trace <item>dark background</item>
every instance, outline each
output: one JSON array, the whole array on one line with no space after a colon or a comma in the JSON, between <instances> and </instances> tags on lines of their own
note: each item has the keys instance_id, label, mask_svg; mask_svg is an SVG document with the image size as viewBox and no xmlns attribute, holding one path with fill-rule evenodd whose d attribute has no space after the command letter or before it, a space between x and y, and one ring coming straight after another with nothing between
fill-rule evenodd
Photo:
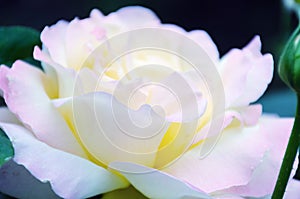
<instances>
[{"instance_id":1,"label":"dark background","mask_svg":"<svg viewBox=\"0 0 300 199\"><path fill-rule=\"evenodd\" d=\"M217 45L222 56L231 48L236 47L241 48L252 39L254 35L260 35L263 45L263 52L271 52L274 56L276 67L280 53L290 33L295 27L297 23L296 17L292 13L287 11L280 0L253 0L249 1L243 0L216 0L212 1L190 0L98 0L37 0L0 0L0 26L7 25L20 25L29 26L41 31L47 25L51 25L62 19L71 20L77 16L81 18L87 17L93 8L99 8L105 15L127 5L141 5L152 9L160 18L163 23L171 23L179 25L187 30L202 29L206 30L211 36ZM278 77L276 68L275 69L275 77L265 96L260 101L264 106L264 112L274 112L282 116L293 116L296 102L294 94L288 90Z\"/></svg>"}]
</instances>

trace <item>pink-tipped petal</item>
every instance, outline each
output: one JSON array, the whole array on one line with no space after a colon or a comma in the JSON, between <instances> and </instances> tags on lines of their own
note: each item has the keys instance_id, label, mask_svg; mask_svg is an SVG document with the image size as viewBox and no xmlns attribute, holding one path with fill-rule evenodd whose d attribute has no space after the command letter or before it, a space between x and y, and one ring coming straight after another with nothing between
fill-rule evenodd
<instances>
[{"instance_id":1,"label":"pink-tipped petal","mask_svg":"<svg viewBox=\"0 0 300 199\"><path fill-rule=\"evenodd\" d=\"M52 85L51 88L56 87L56 94L54 98L61 98L73 96L75 94L74 89L76 78L76 72L75 70L70 68L66 68L54 62L50 56L46 53L40 50L40 48L36 46L34 49L34 58L43 62L43 69L44 69L47 76Z\"/></svg>"},{"instance_id":2,"label":"pink-tipped petal","mask_svg":"<svg viewBox=\"0 0 300 199\"><path fill-rule=\"evenodd\" d=\"M122 178L112 173L101 167L96 165L90 161L79 157L53 148L35 138L28 130L21 126L12 124L0 123L1 128L6 132L12 143L14 148L14 161L22 165L27 169L38 179L43 182L50 182L51 186L55 193L64 198L85 198L89 197L116 189L127 187L128 183Z\"/></svg>"},{"instance_id":3,"label":"pink-tipped petal","mask_svg":"<svg viewBox=\"0 0 300 199\"><path fill-rule=\"evenodd\" d=\"M65 48L66 31L68 26L68 22L62 20L53 25L50 27L45 27L41 34L41 40L43 43L44 48L48 51L51 57L56 63L66 67L67 65L66 55Z\"/></svg>"},{"instance_id":4,"label":"pink-tipped petal","mask_svg":"<svg viewBox=\"0 0 300 199\"><path fill-rule=\"evenodd\" d=\"M222 57L219 70L223 81L225 91L226 99L226 107L236 107L249 105L250 103L255 101L263 94L271 80L273 75L273 57L269 54L262 55L260 51L261 43L259 37L255 37L246 47L241 50L237 49L230 50L224 57Z\"/></svg>"},{"instance_id":5,"label":"pink-tipped petal","mask_svg":"<svg viewBox=\"0 0 300 199\"><path fill-rule=\"evenodd\" d=\"M206 157L200 158L202 154L202 146L204 143L200 144L186 153L178 160L168 167L162 170L201 189L206 192L213 192L236 186L246 185L251 181L256 170L263 160L268 151L275 147L273 142L277 143L278 135L283 135L280 133L285 133L282 137L282 142L280 146L284 145L284 140L287 140L292 126L292 121L290 120L272 118L271 120L261 118L255 126L231 127L230 126L223 131L220 137L213 137L203 142L215 142L215 146L214 144L208 146L214 146ZM267 181L265 187L273 186L272 181ZM270 161L276 165L274 166L279 166L281 162L275 161ZM284 149L280 147L279 152L274 154L281 154ZM260 176L261 179L268 178L271 176ZM272 177L276 178L276 174Z\"/></svg>"},{"instance_id":6,"label":"pink-tipped petal","mask_svg":"<svg viewBox=\"0 0 300 199\"><path fill-rule=\"evenodd\" d=\"M18 61L13 64L11 69L4 67L0 67L0 87L4 94L4 98L11 112L13 112L26 127L30 128L37 138L55 148L78 155L85 158L85 154L81 147L76 140L64 119L55 108L51 102L45 88L52 85L48 84L46 76L39 70L22 61Z\"/></svg>"},{"instance_id":7,"label":"pink-tipped petal","mask_svg":"<svg viewBox=\"0 0 300 199\"><path fill-rule=\"evenodd\" d=\"M220 191L224 193L228 193L237 194L246 197L260 197L271 194L274 188L284 154L288 141L289 137L293 124L293 119L281 119L274 117L266 117L266 116L260 119L259 125L264 127L265 131L260 131L261 135L256 139L264 140L267 145L268 143L269 148L261 162L258 166L254 171L251 180L247 184L239 186L235 186L226 190Z\"/></svg>"}]
</instances>

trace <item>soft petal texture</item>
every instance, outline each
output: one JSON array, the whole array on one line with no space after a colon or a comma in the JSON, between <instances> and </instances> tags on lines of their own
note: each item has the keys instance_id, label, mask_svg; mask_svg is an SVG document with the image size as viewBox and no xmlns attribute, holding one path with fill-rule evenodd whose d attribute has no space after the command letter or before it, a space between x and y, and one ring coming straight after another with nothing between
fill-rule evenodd
<instances>
[{"instance_id":1,"label":"soft petal texture","mask_svg":"<svg viewBox=\"0 0 300 199\"><path fill-rule=\"evenodd\" d=\"M147 27L155 26L160 24L160 20L157 17L154 12L149 9L143 7L137 6L127 6L129 7L122 8L117 11L118 12L110 13L106 18L107 22L111 22L115 21L119 22L120 25L125 27L129 29L133 29Z\"/></svg>"},{"instance_id":2,"label":"soft petal texture","mask_svg":"<svg viewBox=\"0 0 300 199\"><path fill-rule=\"evenodd\" d=\"M211 126L213 121L209 121L209 123L205 124L196 135L193 141L193 144L196 144L201 141L211 137L216 136L224 129L230 125L235 126L240 126L242 127L255 125L258 121L261 115L262 111L262 106L259 104L254 104L256 105L252 105L245 107L239 108L225 111L224 115L220 115L215 118L212 118L212 120L221 120L222 124L220 129L217 129L220 131L211 131L210 126L210 124Z\"/></svg>"},{"instance_id":3,"label":"soft petal texture","mask_svg":"<svg viewBox=\"0 0 300 199\"><path fill-rule=\"evenodd\" d=\"M33 53L35 59L40 60L43 64L43 69L44 69L47 76L50 76L50 80L53 85L52 86L52 87L56 86L57 92L57 93L54 98L62 98L69 97L74 95L74 89L76 78L76 73L73 69L67 68L55 63L52 59L48 54L44 53L36 46Z\"/></svg>"},{"instance_id":4,"label":"soft petal texture","mask_svg":"<svg viewBox=\"0 0 300 199\"><path fill-rule=\"evenodd\" d=\"M273 75L273 60L271 55L269 54L262 55L260 51L261 49L261 44L260 40L257 35L248 45L241 50L237 49L233 49L226 54L221 60L219 68L220 74L222 78L225 91L226 99L226 107L233 107L246 106L255 101L263 94L271 80Z\"/></svg>"},{"instance_id":5,"label":"soft petal texture","mask_svg":"<svg viewBox=\"0 0 300 199\"><path fill-rule=\"evenodd\" d=\"M262 107L260 104L257 104L248 106L245 107L228 110L225 112L224 119L224 128L225 128L230 125L232 125L233 122L236 121L238 122L238 125L247 126L252 126L256 124L259 120L261 116L262 112Z\"/></svg>"},{"instance_id":6,"label":"soft petal texture","mask_svg":"<svg viewBox=\"0 0 300 199\"><path fill-rule=\"evenodd\" d=\"M207 53L213 61L218 62L219 60L219 53L217 47L211 38L208 34L208 33L202 30L195 30L188 33L188 36L200 45Z\"/></svg>"},{"instance_id":7,"label":"soft petal texture","mask_svg":"<svg viewBox=\"0 0 300 199\"><path fill-rule=\"evenodd\" d=\"M4 99L11 112L13 112L21 121L26 127L30 128L36 137L40 140L58 149L84 157L86 156L64 120L57 110L55 109L50 100L45 89L49 86L45 75L39 70L22 61L16 61L10 69L4 66L0 67L0 87L4 93Z\"/></svg>"},{"instance_id":8,"label":"soft petal texture","mask_svg":"<svg viewBox=\"0 0 300 199\"><path fill-rule=\"evenodd\" d=\"M163 170L164 171L199 188L208 193L236 186L247 185L253 177L254 172L263 160L267 152L275 145L283 146L283 144L279 144L278 136L282 135L279 131L285 133L284 140L286 140L292 127L292 120L270 119L263 117L259 121L255 126L226 128L218 140L217 138L205 140L209 142L213 141L216 143L209 154L205 157L201 159L199 158L201 154L201 144L186 153L178 160L168 167ZM267 191L273 186L272 181L265 184ZM276 161L271 162L278 168L281 162ZM277 136L269 136L272 133ZM281 154L284 148L281 148Z\"/></svg>"},{"instance_id":9,"label":"soft petal texture","mask_svg":"<svg viewBox=\"0 0 300 199\"><path fill-rule=\"evenodd\" d=\"M280 168L281 164L288 141L289 137L287 133L291 131L293 124L293 119L280 119L273 117L265 118L261 119L260 125L264 127L264 131L261 131L261 135L260 139L265 140L265 144L269 144L269 150L266 152L264 157L261 162L258 166L254 171L251 180L245 185L233 187L228 190L224 190L223 192L237 194L246 197L261 197L269 194L273 192L277 178Z\"/></svg>"},{"instance_id":10,"label":"soft petal texture","mask_svg":"<svg viewBox=\"0 0 300 199\"><path fill-rule=\"evenodd\" d=\"M166 115L166 120L173 122L189 122L198 119L204 112L206 108L206 102L201 93L197 90L193 90L189 84L184 80L180 73L173 73L173 74L164 79L161 83L164 86L154 87L150 95L150 98L148 104L161 106L164 110Z\"/></svg>"},{"instance_id":11,"label":"soft petal texture","mask_svg":"<svg viewBox=\"0 0 300 199\"><path fill-rule=\"evenodd\" d=\"M97 43L97 37L90 33L97 27L91 20L83 20L75 19L68 23L63 22L65 21L60 21L55 25L50 27L46 27L41 34L41 39L44 45L44 50L48 51L53 60L58 64L67 68L79 69L82 65L89 54L91 50L95 49L94 43ZM93 49L89 49L88 44L92 45Z\"/></svg>"},{"instance_id":12,"label":"soft petal texture","mask_svg":"<svg viewBox=\"0 0 300 199\"><path fill-rule=\"evenodd\" d=\"M153 166L157 150L169 124L165 119L156 114L149 105L144 105L137 111L130 109L119 102L111 95L103 92L99 92L68 99L58 107L62 114L66 116L66 120L70 120L77 134L82 142L86 147L88 151L100 161L106 165L113 161L130 161L150 166Z\"/></svg>"},{"instance_id":13,"label":"soft petal texture","mask_svg":"<svg viewBox=\"0 0 300 199\"><path fill-rule=\"evenodd\" d=\"M121 9L116 12L112 13L105 17L98 11L94 9L91 13L91 18L80 20L76 18L68 24L64 21L60 21L56 24L50 27L46 27L42 32L41 39L44 45L44 50L48 51L50 55L57 64L69 68L80 69L91 52L105 39L122 32L138 28L149 27L153 27L158 25L160 21L152 11L146 8L135 6L134 6Z\"/></svg>"},{"instance_id":14,"label":"soft petal texture","mask_svg":"<svg viewBox=\"0 0 300 199\"><path fill-rule=\"evenodd\" d=\"M122 173L131 184L138 190L146 196L150 198L155 198L160 199L171 198L175 199L184 198L201 198L203 199L211 197L199 189L197 189L165 173L158 170L146 167L136 164L125 162L114 162L109 165L112 169Z\"/></svg>"},{"instance_id":15,"label":"soft petal texture","mask_svg":"<svg viewBox=\"0 0 300 199\"><path fill-rule=\"evenodd\" d=\"M49 27L45 27L41 35L41 42L42 40L44 46L47 47L48 52L53 60L55 60L57 64L59 64L62 66L67 66L67 63L65 49L65 44L66 30L68 26L68 22L62 20L58 22L53 26Z\"/></svg>"},{"instance_id":16,"label":"soft petal texture","mask_svg":"<svg viewBox=\"0 0 300 199\"><path fill-rule=\"evenodd\" d=\"M4 123L0 123L0 125L9 137L13 145L15 154L14 161L19 164L23 165L38 179L43 182L49 181L55 193L64 198L85 198L116 189L127 187L128 183L122 178L110 172L103 168L98 166L87 160L79 157L53 148L38 140L26 129L24 127L13 124Z\"/></svg>"},{"instance_id":17,"label":"soft petal texture","mask_svg":"<svg viewBox=\"0 0 300 199\"><path fill-rule=\"evenodd\" d=\"M116 88L112 94L116 96L124 104L132 108L136 109L145 104L151 105L158 114L165 118L170 122L190 122L197 119L205 112L206 106L206 101L199 89L193 88L193 86L186 82L186 81L180 72L167 71L164 76L161 67L154 67L151 69L143 67L140 69L136 69L135 71L140 76L128 82L122 80L117 83Z\"/></svg>"}]
</instances>

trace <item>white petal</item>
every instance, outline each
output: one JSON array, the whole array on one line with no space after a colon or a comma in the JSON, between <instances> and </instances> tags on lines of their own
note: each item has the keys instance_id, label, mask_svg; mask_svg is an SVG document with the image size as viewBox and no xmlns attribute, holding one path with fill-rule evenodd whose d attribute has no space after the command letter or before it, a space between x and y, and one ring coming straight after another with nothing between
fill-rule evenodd
<instances>
[{"instance_id":1,"label":"white petal","mask_svg":"<svg viewBox=\"0 0 300 199\"><path fill-rule=\"evenodd\" d=\"M39 141L34 137L31 134L28 130L20 126L12 124L0 123L0 125L9 137L13 145L15 154L14 157L14 161L24 166L38 179L43 182L50 182L51 186L55 193L64 198L85 198L116 189L127 187L128 183L122 178L93 163L88 160L79 157L53 148Z\"/></svg>"},{"instance_id":2,"label":"white petal","mask_svg":"<svg viewBox=\"0 0 300 199\"><path fill-rule=\"evenodd\" d=\"M109 94L100 92L77 97L76 97L66 102L59 107L59 109L63 115L67 115L72 122L75 129L82 142L90 153L96 157L99 161L106 165L114 161L130 161L150 166L154 164L156 152L165 133L169 125L169 123L159 116L147 105L142 106L139 110L135 111L126 107Z\"/></svg>"},{"instance_id":3,"label":"white petal","mask_svg":"<svg viewBox=\"0 0 300 199\"><path fill-rule=\"evenodd\" d=\"M277 126L259 121L256 126L251 126L231 128L226 128L222 133L220 137L216 136L206 140L186 153L181 156L182 157L168 167L163 170L164 171L199 188L206 192L212 192L239 185L245 185L250 182L253 176L253 173L263 159L266 152L271 146L270 139L265 137L268 132L275 132L280 130ZM212 142L212 144L207 146L212 146L211 151L207 156L201 158L203 150L202 145L206 142ZM287 129L283 129L288 134Z\"/></svg>"},{"instance_id":4,"label":"white petal","mask_svg":"<svg viewBox=\"0 0 300 199\"><path fill-rule=\"evenodd\" d=\"M133 29L145 27L150 27L159 24L160 20L157 17L154 12L153 12L149 9L143 7L137 6L127 6L129 7L122 8L113 13L112 13L108 15L106 20L108 20L106 23L110 21L111 19L111 24L115 22L114 16L115 17L119 20L121 20L118 22L129 29Z\"/></svg>"},{"instance_id":5,"label":"white petal","mask_svg":"<svg viewBox=\"0 0 300 199\"><path fill-rule=\"evenodd\" d=\"M217 48L215 44L211 38L208 33L202 30L195 30L188 33L189 37L190 37L201 46L214 61L218 61L219 59L219 53Z\"/></svg>"},{"instance_id":6,"label":"white petal","mask_svg":"<svg viewBox=\"0 0 300 199\"><path fill-rule=\"evenodd\" d=\"M61 65L66 67L67 65L66 55L65 50L65 42L66 32L68 25L69 24L65 21L61 20L62 21L57 22L57 24L53 25L50 27L45 27L41 34L41 40L43 43L44 47L49 53L52 59L57 63Z\"/></svg>"},{"instance_id":7,"label":"white petal","mask_svg":"<svg viewBox=\"0 0 300 199\"><path fill-rule=\"evenodd\" d=\"M261 162L258 166L254 171L251 180L245 185L235 186L227 190L223 190L222 192L236 194L246 197L261 197L267 195L271 195L275 186L281 164L288 141L291 131L293 124L293 119L281 119L274 117L268 117L264 116L259 123L260 126L264 127L265 131L261 131L261 136L256 138L262 140L263 140L270 145L270 146L264 157ZM257 145L256 147L261 147Z\"/></svg>"},{"instance_id":8,"label":"white petal","mask_svg":"<svg viewBox=\"0 0 300 199\"><path fill-rule=\"evenodd\" d=\"M246 47L241 50L237 49L232 50L222 57L219 70L223 81L225 91L226 99L226 107L236 107L249 105L250 103L255 101L263 94L271 80L273 75L273 57L269 54L262 55L260 51L261 43L259 37L255 37Z\"/></svg>"},{"instance_id":9,"label":"white petal","mask_svg":"<svg viewBox=\"0 0 300 199\"><path fill-rule=\"evenodd\" d=\"M73 135L66 122L52 104L47 93L46 87L49 86L46 76L43 72L37 69L24 62L18 61L13 64L11 70L5 67L1 67L0 72L0 87L4 93L4 98L11 112L13 112L26 127L30 128L37 138L55 148L81 156L85 158L85 154Z\"/></svg>"}]
</instances>

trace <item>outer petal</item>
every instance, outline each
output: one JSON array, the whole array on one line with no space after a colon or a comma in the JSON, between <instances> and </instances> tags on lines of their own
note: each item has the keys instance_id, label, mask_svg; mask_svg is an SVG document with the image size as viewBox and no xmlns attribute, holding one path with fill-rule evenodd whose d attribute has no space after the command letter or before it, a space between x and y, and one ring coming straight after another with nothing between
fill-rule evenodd
<instances>
[{"instance_id":1,"label":"outer petal","mask_svg":"<svg viewBox=\"0 0 300 199\"><path fill-rule=\"evenodd\" d=\"M272 78L273 72L273 60L271 54L262 55L260 52L261 47L261 43L259 38L257 35L243 50L233 49L222 58L220 68L219 68L223 82L226 96L226 103L227 107L236 107L249 105L249 103L256 101L265 91Z\"/></svg>"},{"instance_id":2,"label":"outer petal","mask_svg":"<svg viewBox=\"0 0 300 199\"><path fill-rule=\"evenodd\" d=\"M80 20L76 18L69 23L67 23L64 21L60 21L56 24L50 27L46 27L41 34L41 39L44 45L43 47L43 51L49 54L52 59L55 63L67 68L80 69L86 60L91 51L95 49L101 40L105 38L105 32L104 27L101 27L101 23L97 24L90 18Z\"/></svg>"},{"instance_id":3,"label":"outer petal","mask_svg":"<svg viewBox=\"0 0 300 199\"><path fill-rule=\"evenodd\" d=\"M105 21L106 23L110 22L113 24L117 22L121 23L118 25L128 28L129 30L138 28L155 26L159 24L160 22L155 13L149 9L139 6L127 6L129 7L122 8L113 13L109 14L106 18L107 21Z\"/></svg>"},{"instance_id":4,"label":"outer petal","mask_svg":"<svg viewBox=\"0 0 300 199\"><path fill-rule=\"evenodd\" d=\"M91 19L87 18L87 19L80 20L76 18L70 22L66 31L65 44L64 48L65 48L66 57L68 65L64 67L72 68L78 70L88 63L87 59L93 51L106 37L105 28L99 24L94 23Z\"/></svg>"},{"instance_id":5,"label":"outer petal","mask_svg":"<svg viewBox=\"0 0 300 199\"><path fill-rule=\"evenodd\" d=\"M247 197L247 196L256 197L260 197L271 194L274 188L276 182L280 167L284 154L288 141L289 136L293 125L293 119L281 119L273 117L264 117L260 122L260 126L264 126L266 130L263 133L262 131L260 139L269 142L270 147L262 161L253 173L253 175L250 182L245 185L233 187L227 190L221 191L227 193L231 193L241 195Z\"/></svg>"},{"instance_id":6,"label":"outer petal","mask_svg":"<svg viewBox=\"0 0 300 199\"><path fill-rule=\"evenodd\" d=\"M131 184L138 190L146 196L150 198L155 198L160 199L171 198L175 199L180 198L200 198L204 199L206 198L210 198L208 195L199 189L197 189L167 174L158 170L131 163L123 162L113 162L109 166L113 169L122 173Z\"/></svg>"},{"instance_id":7,"label":"outer petal","mask_svg":"<svg viewBox=\"0 0 300 199\"><path fill-rule=\"evenodd\" d=\"M50 78L49 80L53 82L50 82L57 87L57 93L55 97L56 98L60 98L69 97L74 95L74 89L76 78L76 72L74 69L66 68L56 63L52 59L47 53L43 52L36 46L33 53L34 54L34 58L43 62L43 68L45 72Z\"/></svg>"},{"instance_id":8,"label":"outer petal","mask_svg":"<svg viewBox=\"0 0 300 199\"><path fill-rule=\"evenodd\" d=\"M9 108L21 121L25 126L29 127L39 140L45 142L53 147L81 156L85 157L85 155L66 123L59 113L53 106L47 94L46 86L50 86L46 80L46 76L39 70L25 63L26 62L16 61L11 69L5 67L1 67L0 72L0 87L4 93L4 98Z\"/></svg>"},{"instance_id":9,"label":"outer petal","mask_svg":"<svg viewBox=\"0 0 300 199\"><path fill-rule=\"evenodd\" d=\"M53 25L50 27L45 27L41 34L41 42L42 40L44 46L47 50L52 58L57 63L63 66L67 66L65 47L66 32L68 25L69 24L65 21L60 20L62 21L57 22L57 24Z\"/></svg>"},{"instance_id":10,"label":"outer petal","mask_svg":"<svg viewBox=\"0 0 300 199\"><path fill-rule=\"evenodd\" d=\"M264 157L267 151L273 146L272 142L272 138L266 138L269 132L274 132L281 131L286 133L286 138L288 137L291 126L291 122L283 122L279 119L275 120L271 123L266 123L263 119L258 122L256 126L246 127L226 128L219 139L215 139L211 138L205 141L214 143L211 153L202 159L199 158L201 154L202 150L201 144L191 150L185 154L176 162L165 169L164 171L201 189L206 192L212 192L236 186L248 184L253 177L253 173Z\"/></svg>"},{"instance_id":11,"label":"outer petal","mask_svg":"<svg viewBox=\"0 0 300 199\"><path fill-rule=\"evenodd\" d=\"M15 152L14 161L25 166L34 176L43 182L49 181L55 193L64 198L85 198L116 189L128 186L128 183L122 178L100 167L85 159L79 157L53 148L35 139L28 130L20 126L12 124L1 123L0 125L7 134L12 142Z\"/></svg>"},{"instance_id":12,"label":"outer petal","mask_svg":"<svg viewBox=\"0 0 300 199\"><path fill-rule=\"evenodd\" d=\"M199 44L207 53L213 60L217 62L219 59L219 53L217 47L211 38L208 33L202 30L195 30L188 33L189 37Z\"/></svg>"}]
</instances>

